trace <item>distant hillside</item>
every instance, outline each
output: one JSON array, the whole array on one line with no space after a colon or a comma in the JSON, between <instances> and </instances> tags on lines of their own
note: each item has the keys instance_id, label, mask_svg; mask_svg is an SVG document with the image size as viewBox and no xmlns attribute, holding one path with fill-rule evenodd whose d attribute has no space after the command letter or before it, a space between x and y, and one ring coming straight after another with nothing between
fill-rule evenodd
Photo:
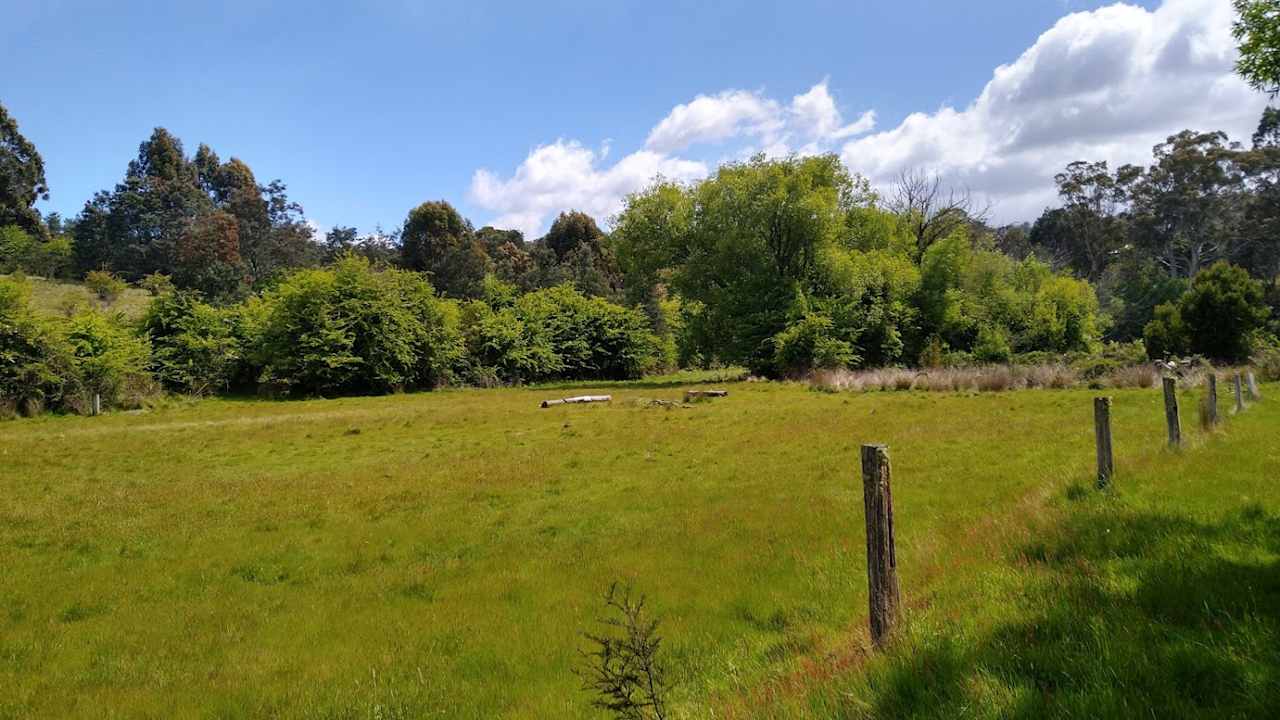
<instances>
[{"instance_id":1,"label":"distant hillside","mask_svg":"<svg viewBox=\"0 0 1280 720\"><path fill-rule=\"evenodd\" d=\"M127 288L114 302L105 303L81 283L46 279L35 276L27 276L26 281L31 289L31 302L34 309L43 314L54 316L66 316L70 308L77 306L90 306L113 312L120 312L130 319L140 318L145 312L151 299L149 292L138 288ZM0 275L0 278L8 278L8 275Z\"/></svg>"}]
</instances>

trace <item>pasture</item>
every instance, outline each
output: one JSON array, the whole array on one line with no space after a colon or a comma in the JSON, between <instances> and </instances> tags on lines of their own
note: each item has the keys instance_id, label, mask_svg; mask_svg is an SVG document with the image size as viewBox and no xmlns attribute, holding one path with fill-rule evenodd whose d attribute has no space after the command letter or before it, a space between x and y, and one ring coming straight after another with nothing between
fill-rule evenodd
<instances>
[{"instance_id":1,"label":"pasture","mask_svg":"<svg viewBox=\"0 0 1280 720\"><path fill-rule=\"evenodd\" d=\"M979 716L1006 715L1051 702L1040 679L1009 654L1046 669L1050 687L1091 652L1070 639L1077 625L1114 640L1107 672L1122 673L1173 616L1168 658L1186 657L1192 680L1168 679L1164 693L1223 680L1232 662L1255 668L1225 699L1244 709L1276 692L1275 609L1277 544L1280 402L1262 402L1210 435L1196 426L1196 390L1183 393L1184 450L1168 451L1158 390L1113 390L1117 488L1104 496L1093 489L1092 391L823 393L792 383L732 383L729 397L680 408L651 406L648 399L678 400L686 384L658 380L609 386L451 391L383 397L287 402L208 400L95 418L47 417L0 424L0 717L598 718L572 670L610 582L629 582L659 616L676 717L850 717L916 714L949 717L963 704ZM895 652L871 660L866 650L866 580L859 445L888 443L893 464L899 564L910 626ZM1192 574L1163 590L1201 601L1232 646L1193 658L1203 617L1173 601L1117 607L1106 599L1149 590L1147 563L1197 570L1195 551L1226 554L1237 571L1230 608L1213 615L1213 573ZM1097 704L1111 676L1098 669L1066 708L1119 712L1129 706ZM580 391L612 392L612 404L539 408L537 401Z\"/></svg>"}]
</instances>

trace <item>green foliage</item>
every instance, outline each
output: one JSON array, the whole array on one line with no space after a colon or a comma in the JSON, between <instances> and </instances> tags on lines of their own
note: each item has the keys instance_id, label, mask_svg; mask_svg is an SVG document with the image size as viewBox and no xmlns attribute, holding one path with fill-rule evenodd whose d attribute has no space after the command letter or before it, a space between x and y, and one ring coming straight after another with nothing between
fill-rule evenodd
<instances>
[{"instance_id":1,"label":"green foliage","mask_svg":"<svg viewBox=\"0 0 1280 720\"><path fill-rule=\"evenodd\" d=\"M1182 317L1178 303L1163 303L1154 309L1153 319L1144 327L1144 343L1151 358L1157 359L1177 357L1186 354L1189 350L1188 332Z\"/></svg>"},{"instance_id":2,"label":"green foliage","mask_svg":"<svg viewBox=\"0 0 1280 720\"><path fill-rule=\"evenodd\" d=\"M987 363L1008 363L1012 356L1012 350L1006 332L1003 328L983 324L979 329L973 351L973 356L978 362Z\"/></svg>"},{"instance_id":3,"label":"green foliage","mask_svg":"<svg viewBox=\"0 0 1280 720\"><path fill-rule=\"evenodd\" d=\"M19 271L47 278L64 277L70 268L72 250L71 241L66 236L57 236L46 238L26 232L16 225L0 226L0 272L9 273Z\"/></svg>"},{"instance_id":4,"label":"green foliage","mask_svg":"<svg viewBox=\"0 0 1280 720\"><path fill-rule=\"evenodd\" d=\"M0 280L0 416L17 411L28 413L36 412L43 405L60 399L69 364L64 348L48 323L36 319L29 306L29 291L25 284L6 280Z\"/></svg>"},{"instance_id":5,"label":"green foliage","mask_svg":"<svg viewBox=\"0 0 1280 720\"><path fill-rule=\"evenodd\" d=\"M261 365L260 383L288 394L310 394L387 392L416 387L429 388L448 382L463 350L456 309L436 298L430 284L416 274L396 270L374 271L366 259L347 255L331 268L299 271L265 296L266 311L253 357Z\"/></svg>"},{"instance_id":6,"label":"green foliage","mask_svg":"<svg viewBox=\"0 0 1280 720\"><path fill-rule=\"evenodd\" d=\"M1236 71L1255 89L1275 96L1280 90L1280 26L1280 15L1275 0L1232 0L1238 17L1231 30L1239 45L1239 56L1236 62Z\"/></svg>"},{"instance_id":7,"label":"green foliage","mask_svg":"<svg viewBox=\"0 0 1280 720\"><path fill-rule=\"evenodd\" d=\"M1256 333L1266 321L1269 311L1263 303L1263 290L1260 283L1250 278L1247 272L1242 268L1221 261L1196 275L1187 294L1180 301L1180 312L1187 331L1191 351L1209 358L1230 362L1239 362L1248 359Z\"/></svg>"},{"instance_id":8,"label":"green foliage","mask_svg":"<svg viewBox=\"0 0 1280 720\"><path fill-rule=\"evenodd\" d=\"M147 290L152 297L159 297L174 292L175 286L170 277L170 276L158 272L145 276L138 284L140 288Z\"/></svg>"},{"instance_id":9,"label":"green foliage","mask_svg":"<svg viewBox=\"0 0 1280 720\"><path fill-rule=\"evenodd\" d=\"M42 158L32 143L19 132L18 124L9 114L4 105L0 103L0 227L15 225L29 234L43 238L46 230L34 205L38 199L48 199L48 190Z\"/></svg>"},{"instance_id":10,"label":"green foliage","mask_svg":"<svg viewBox=\"0 0 1280 720\"><path fill-rule=\"evenodd\" d=\"M74 380L79 397L67 399L86 402L95 394L100 395L103 406L136 407L141 396L150 393L151 380L147 368L150 358L150 351L146 339L138 337L119 315L109 316L93 310L75 316L68 321L63 331L70 354Z\"/></svg>"},{"instance_id":11,"label":"green foliage","mask_svg":"<svg viewBox=\"0 0 1280 720\"><path fill-rule=\"evenodd\" d=\"M92 270L85 275L84 284L102 301L109 304L115 301L128 287L127 283L109 271L101 270Z\"/></svg>"},{"instance_id":12,"label":"green foliage","mask_svg":"<svg viewBox=\"0 0 1280 720\"><path fill-rule=\"evenodd\" d=\"M802 375L814 369L845 368L855 365L859 360L852 342L840 338L834 321L828 316L812 312L807 312L773 337L775 351L774 366L786 375Z\"/></svg>"},{"instance_id":13,"label":"green foliage","mask_svg":"<svg viewBox=\"0 0 1280 720\"><path fill-rule=\"evenodd\" d=\"M235 310L221 310L201 302L197 293L186 291L164 293L152 303L142 323L142 329L150 339L152 350L150 368L155 377L168 389L200 395L229 389L245 356L240 340L234 333Z\"/></svg>"},{"instance_id":14,"label":"green foliage","mask_svg":"<svg viewBox=\"0 0 1280 720\"><path fill-rule=\"evenodd\" d=\"M433 281L449 297L465 298L479 297L484 279L491 269L491 264L483 246L476 238L470 222L463 218L452 205L444 201L424 202L409 212L401 232L402 265L409 269L428 273Z\"/></svg>"}]
</instances>

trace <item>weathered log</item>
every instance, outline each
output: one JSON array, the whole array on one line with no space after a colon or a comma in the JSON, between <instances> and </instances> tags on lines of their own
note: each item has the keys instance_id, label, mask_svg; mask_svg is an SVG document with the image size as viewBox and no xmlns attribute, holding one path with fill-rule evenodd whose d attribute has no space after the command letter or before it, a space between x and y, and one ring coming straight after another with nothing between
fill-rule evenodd
<instances>
[{"instance_id":1,"label":"weathered log","mask_svg":"<svg viewBox=\"0 0 1280 720\"><path fill-rule=\"evenodd\" d=\"M890 464L886 446L880 445L863 445L861 449L861 467L863 480L869 592L870 628L873 643L876 648L884 648L890 638L900 615L900 594L896 563Z\"/></svg>"},{"instance_id":2,"label":"weathered log","mask_svg":"<svg viewBox=\"0 0 1280 720\"><path fill-rule=\"evenodd\" d=\"M1099 397L1094 399L1097 472L1097 483L1099 488L1106 488L1110 483L1114 473L1114 461L1113 457L1110 415L1112 400L1108 397Z\"/></svg>"},{"instance_id":3,"label":"weathered log","mask_svg":"<svg viewBox=\"0 0 1280 720\"><path fill-rule=\"evenodd\" d=\"M590 395L588 396L580 396L542 401L540 407L543 408L565 404L593 403L594 402L611 402L612 395L602 395L594 396Z\"/></svg>"},{"instance_id":4,"label":"weathered log","mask_svg":"<svg viewBox=\"0 0 1280 720\"><path fill-rule=\"evenodd\" d=\"M1168 439L1170 446L1177 447L1181 445L1181 433L1178 403L1176 392L1176 378L1166 377L1163 380L1163 388L1165 411L1168 433Z\"/></svg>"},{"instance_id":5,"label":"weathered log","mask_svg":"<svg viewBox=\"0 0 1280 720\"><path fill-rule=\"evenodd\" d=\"M686 401L699 398L707 398L726 397L729 391L724 390L687 390L684 396Z\"/></svg>"}]
</instances>

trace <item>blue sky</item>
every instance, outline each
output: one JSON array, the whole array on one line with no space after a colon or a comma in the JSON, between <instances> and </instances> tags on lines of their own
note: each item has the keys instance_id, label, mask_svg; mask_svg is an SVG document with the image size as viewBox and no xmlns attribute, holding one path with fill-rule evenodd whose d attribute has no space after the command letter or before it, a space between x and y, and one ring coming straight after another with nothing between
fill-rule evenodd
<instances>
[{"instance_id":1,"label":"blue sky","mask_svg":"<svg viewBox=\"0 0 1280 720\"><path fill-rule=\"evenodd\" d=\"M42 208L74 215L95 190L112 187L154 125L173 130L192 153L201 141L249 163L262 182L280 177L317 225L397 226L411 206L428 199L448 199L479 225L493 221L539 233L559 209L577 207L605 216L654 172L691 180L749 152L839 152L852 169L882 185L906 165L929 167L994 199L997 219L1031 219L1052 199L1051 174L1077 154L1140 160L1155 140L1190 124L1246 132L1263 103L1231 78L1228 0L1166 0L1124 6L1055 0L740 3L498 2L415 3L406 1L165 3L4 0L0 30L1 99L45 158L52 197Z\"/></svg>"}]
</instances>

